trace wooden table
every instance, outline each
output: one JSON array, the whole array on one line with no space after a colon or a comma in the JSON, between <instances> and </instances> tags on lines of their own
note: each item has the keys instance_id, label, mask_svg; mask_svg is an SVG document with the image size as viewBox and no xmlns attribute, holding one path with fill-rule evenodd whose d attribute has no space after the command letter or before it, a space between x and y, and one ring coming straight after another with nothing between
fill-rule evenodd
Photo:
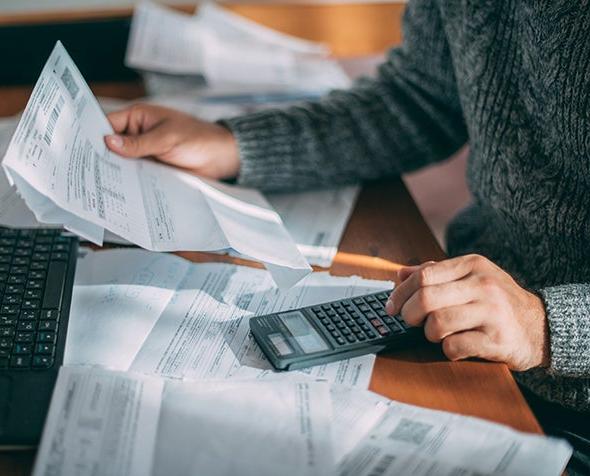
<instances>
[{"instance_id":1,"label":"wooden table","mask_svg":"<svg viewBox=\"0 0 590 476\"><path fill-rule=\"evenodd\" d=\"M439 346L433 346L378 356L370 386L371 390L396 400L426 407L475 416L506 424L518 430L541 433L541 428L528 406L506 365L476 361L450 362L443 357ZM444 254L425 222L401 179L390 178L365 185L346 230L330 273L337 275L357 274L367 278L382 279L393 279L397 268L402 264L416 264L428 260L444 259ZM24 475L30 473L34 451L6 452L0 454L0 475ZM0 116L9 115L24 107L30 88L0 88ZM131 98L141 94L141 86L133 84L103 84L92 87L96 94ZM187 253L183 256L196 261L231 259L202 253Z\"/></svg>"}]
</instances>

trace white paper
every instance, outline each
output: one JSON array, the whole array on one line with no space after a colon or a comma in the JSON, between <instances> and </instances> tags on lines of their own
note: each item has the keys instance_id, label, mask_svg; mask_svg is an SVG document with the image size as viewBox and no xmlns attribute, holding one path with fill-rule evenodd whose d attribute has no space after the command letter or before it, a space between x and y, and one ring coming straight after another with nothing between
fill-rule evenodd
<instances>
[{"instance_id":1,"label":"white paper","mask_svg":"<svg viewBox=\"0 0 590 476\"><path fill-rule=\"evenodd\" d=\"M143 376L73 367L61 367L57 380L34 469L34 476L72 475L81 476L143 476L150 474L163 386L163 381Z\"/></svg>"},{"instance_id":2,"label":"white paper","mask_svg":"<svg viewBox=\"0 0 590 476\"><path fill-rule=\"evenodd\" d=\"M283 34L233 14L211 4L202 5L195 16L178 13L150 3L141 3L135 9L125 63L130 67L165 73L204 76L208 86L215 88L240 85L243 92L262 88L275 91L325 91L330 89L348 87L351 81L339 64L326 57L329 51L324 45Z\"/></svg>"},{"instance_id":3,"label":"white paper","mask_svg":"<svg viewBox=\"0 0 590 476\"><path fill-rule=\"evenodd\" d=\"M280 193L266 194L267 199L281 217L283 222L299 248L310 264L326 267L330 267L337 252L340 241L349 218L356 202L360 187L356 186L347 186L338 188L291 193Z\"/></svg>"},{"instance_id":4,"label":"white paper","mask_svg":"<svg viewBox=\"0 0 590 476\"><path fill-rule=\"evenodd\" d=\"M270 365L249 333L248 317L254 316L392 288L392 284L384 281L363 280L357 277L347 278L332 277L326 273L313 273L289 291L280 291L273 287L267 275L259 270L240 266L221 264L196 264L191 267L179 289L145 341L130 370L178 378L195 379L258 378L271 371ZM367 355L351 359L314 367L300 371L311 377L365 389L369 383L375 356Z\"/></svg>"},{"instance_id":5,"label":"white paper","mask_svg":"<svg viewBox=\"0 0 590 476\"><path fill-rule=\"evenodd\" d=\"M439 475L443 476L468 475L496 475L527 476L532 474L542 476L557 476L562 473L571 455L571 446L564 440L517 432L507 427L473 418L392 402L384 417L342 462L340 468L340 476L358 476Z\"/></svg>"},{"instance_id":6,"label":"white paper","mask_svg":"<svg viewBox=\"0 0 590 476\"><path fill-rule=\"evenodd\" d=\"M147 336L174 294L190 265L188 261L170 254L154 253L138 249L118 249L120 250L98 251L85 250L78 260L70 313L64 360L64 365L93 365L118 370L127 370Z\"/></svg>"},{"instance_id":7,"label":"white paper","mask_svg":"<svg viewBox=\"0 0 590 476\"><path fill-rule=\"evenodd\" d=\"M298 250L277 214L259 192L208 181L161 164L146 160L126 160L109 151L104 144L104 136L113 131L96 100L59 41L45 66L17 128L3 162L5 170L38 220L44 223L58 224L92 242L102 244L105 228L120 237L147 249L162 251L210 251L231 247L237 251L267 265L279 287L289 287L312 270Z\"/></svg>"},{"instance_id":8,"label":"white paper","mask_svg":"<svg viewBox=\"0 0 590 476\"><path fill-rule=\"evenodd\" d=\"M369 391L338 385L332 385L331 391L333 419L332 420L332 434L334 461L339 464L347 454L362 440L384 415L387 410L390 401L384 397Z\"/></svg>"},{"instance_id":9,"label":"white paper","mask_svg":"<svg viewBox=\"0 0 590 476\"><path fill-rule=\"evenodd\" d=\"M154 461L154 476L185 475L223 476L237 474L244 476L300 476L327 475L333 471L330 431L331 407L329 387L322 383L302 381L228 381L230 382L167 383L161 413L158 440Z\"/></svg>"}]
</instances>

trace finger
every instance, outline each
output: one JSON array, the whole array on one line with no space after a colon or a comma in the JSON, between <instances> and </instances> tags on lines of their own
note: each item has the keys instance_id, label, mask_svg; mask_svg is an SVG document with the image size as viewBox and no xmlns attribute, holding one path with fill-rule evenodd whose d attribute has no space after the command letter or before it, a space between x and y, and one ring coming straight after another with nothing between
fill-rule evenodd
<instances>
[{"instance_id":1,"label":"finger","mask_svg":"<svg viewBox=\"0 0 590 476\"><path fill-rule=\"evenodd\" d=\"M124 157L133 158L151 156L162 156L171 150L170 139L170 135L166 133L163 127L157 127L147 132L137 135L110 135L105 137L105 142L108 148L119 155Z\"/></svg>"},{"instance_id":2,"label":"finger","mask_svg":"<svg viewBox=\"0 0 590 476\"><path fill-rule=\"evenodd\" d=\"M424 321L428 315L436 311L446 308L466 304L477 299L480 293L475 280L471 278L467 278L461 280L420 288L404 303L400 312L402 317L407 324L411 326L418 326L423 325Z\"/></svg>"},{"instance_id":3,"label":"finger","mask_svg":"<svg viewBox=\"0 0 590 476\"><path fill-rule=\"evenodd\" d=\"M489 360L496 360L492 342L484 332L476 330L469 331L453 334L445 338L442 342L442 350L449 360L455 361L472 357L483 358Z\"/></svg>"},{"instance_id":4,"label":"finger","mask_svg":"<svg viewBox=\"0 0 590 476\"><path fill-rule=\"evenodd\" d=\"M470 273L476 264L477 259L470 256L463 256L458 258L449 259L426 266L422 266L396 287L391 297L392 304L387 311L391 314L398 314L406 301L420 288L430 286L461 279Z\"/></svg>"},{"instance_id":5,"label":"finger","mask_svg":"<svg viewBox=\"0 0 590 476\"><path fill-rule=\"evenodd\" d=\"M481 328L489 317L489 309L481 303L470 303L462 305L453 306L434 311L427 316L424 325L424 333L427 340L437 343L451 335L457 333Z\"/></svg>"},{"instance_id":6,"label":"finger","mask_svg":"<svg viewBox=\"0 0 590 476\"><path fill-rule=\"evenodd\" d=\"M119 111L111 112L107 117L116 133L125 133L129 135L134 135L151 129L165 118L169 112L167 109L147 104L138 103Z\"/></svg>"},{"instance_id":7,"label":"finger","mask_svg":"<svg viewBox=\"0 0 590 476\"><path fill-rule=\"evenodd\" d=\"M433 261L429 261L429 262L414 266L406 266L401 268L397 271L397 275L399 282L403 282L404 281L413 273L418 270L427 265L433 264L435 262Z\"/></svg>"},{"instance_id":8,"label":"finger","mask_svg":"<svg viewBox=\"0 0 590 476\"><path fill-rule=\"evenodd\" d=\"M397 271L397 279L396 284L399 285L408 278L411 274L425 266L429 266L435 263L434 261L429 261L420 265L408 266L403 267ZM395 314L394 310L393 297L394 290L389 296L385 306L386 310L389 314Z\"/></svg>"},{"instance_id":9,"label":"finger","mask_svg":"<svg viewBox=\"0 0 590 476\"><path fill-rule=\"evenodd\" d=\"M131 108L126 108L121 110L109 113L107 117L114 131L118 133L122 133L127 130L127 126L131 112Z\"/></svg>"}]
</instances>

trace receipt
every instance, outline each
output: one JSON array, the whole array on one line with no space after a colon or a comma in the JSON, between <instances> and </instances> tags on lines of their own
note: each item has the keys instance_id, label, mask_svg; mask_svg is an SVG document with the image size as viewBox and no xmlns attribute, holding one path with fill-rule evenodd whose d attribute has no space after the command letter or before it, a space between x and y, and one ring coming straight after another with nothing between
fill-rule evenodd
<instances>
[{"instance_id":1,"label":"receipt","mask_svg":"<svg viewBox=\"0 0 590 476\"><path fill-rule=\"evenodd\" d=\"M62 45L58 42L44 68L10 144L2 165L7 174L39 222L59 225L97 244L102 244L105 230L144 248L157 251L209 251L230 248L267 265L278 287L289 287L311 271L311 267L297 248L278 215L259 192L208 181L159 163L145 160L126 160L107 150L103 138L113 130L95 98Z\"/></svg>"},{"instance_id":2,"label":"receipt","mask_svg":"<svg viewBox=\"0 0 590 476\"><path fill-rule=\"evenodd\" d=\"M425 409L391 401L388 410L379 422L341 463L339 474L343 476L390 476L405 475L426 476L434 474L443 476L468 475L498 475L527 476L532 474L542 476L557 476L562 474L573 450L566 441L518 432L504 426L478 419L444 412Z\"/></svg>"},{"instance_id":3,"label":"receipt","mask_svg":"<svg viewBox=\"0 0 590 476\"><path fill-rule=\"evenodd\" d=\"M152 462L164 381L148 377L101 370L70 367L62 367L59 372L34 469L33 476L72 475L115 476L143 476L151 473Z\"/></svg>"}]
</instances>

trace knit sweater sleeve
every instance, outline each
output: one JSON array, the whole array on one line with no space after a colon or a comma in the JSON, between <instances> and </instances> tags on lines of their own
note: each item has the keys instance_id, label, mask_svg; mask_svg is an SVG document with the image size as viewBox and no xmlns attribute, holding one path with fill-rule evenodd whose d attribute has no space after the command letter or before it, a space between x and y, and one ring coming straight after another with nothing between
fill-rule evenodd
<instances>
[{"instance_id":1,"label":"knit sweater sleeve","mask_svg":"<svg viewBox=\"0 0 590 476\"><path fill-rule=\"evenodd\" d=\"M545 302L549 328L550 350L551 354L549 372L556 376L582 378L590 378L590 283L582 284L568 284L544 288L540 293Z\"/></svg>"},{"instance_id":2,"label":"knit sweater sleeve","mask_svg":"<svg viewBox=\"0 0 590 476\"><path fill-rule=\"evenodd\" d=\"M282 110L264 111L222 121L237 137L241 164L238 183L267 190L302 188L344 183L402 173L448 157L466 142L467 134L457 89L451 56L439 10L435 0L409 1L404 18L404 43L392 50L375 79L361 79L349 90L331 92L321 100Z\"/></svg>"}]
</instances>

